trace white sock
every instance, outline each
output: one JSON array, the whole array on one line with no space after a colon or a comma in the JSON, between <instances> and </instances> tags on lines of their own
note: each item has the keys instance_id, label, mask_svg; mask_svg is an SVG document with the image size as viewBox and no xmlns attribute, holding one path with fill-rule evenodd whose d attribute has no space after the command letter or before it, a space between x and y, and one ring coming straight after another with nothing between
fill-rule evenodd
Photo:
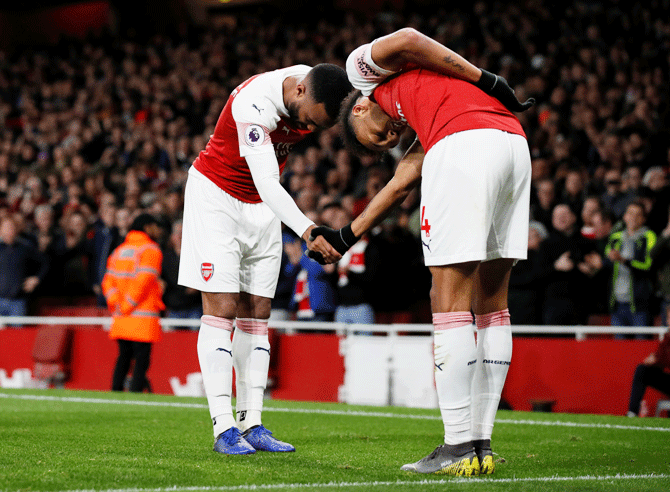
<instances>
[{"instance_id":1,"label":"white sock","mask_svg":"<svg viewBox=\"0 0 670 492\"><path fill-rule=\"evenodd\" d=\"M236 424L232 411L231 399L232 395L232 376L233 364L231 334L233 320L206 315L201 318L201 322L197 343L197 350L200 367L213 425L214 436L216 437Z\"/></svg>"},{"instance_id":2,"label":"white sock","mask_svg":"<svg viewBox=\"0 0 670 492\"><path fill-rule=\"evenodd\" d=\"M478 329L477 336L477 362L473 384L472 423L473 439L491 439L495 418L512 356L512 334L508 309L475 317Z\"/></svg>"},{"instance_id":3,"label":"white sock","mask_svg":"<svg viewBox=\"0 0 670 492\"><path fill-rule=\"evenodd\" d=\"M435 381L445 434L444 443L452 445L466 443L472 441L471 418L470 412L472 381L474 372L476 353L472 315L468 312L433 313L434 340Z\"/></svg>"},{"instance_id":4,"label":"white sock","mask_svg":"<svg viewBox=\"0 0 670 492\"><path fill-rule=\"evenodd\" d=\"M233 338L233 359L236 376L236 402L237 426L243 432L251 427L262 424L261 417L264 395L267 384L270 355L270 346L268 337L267 320L237 318Z\"/></svg>"}]
</instances>

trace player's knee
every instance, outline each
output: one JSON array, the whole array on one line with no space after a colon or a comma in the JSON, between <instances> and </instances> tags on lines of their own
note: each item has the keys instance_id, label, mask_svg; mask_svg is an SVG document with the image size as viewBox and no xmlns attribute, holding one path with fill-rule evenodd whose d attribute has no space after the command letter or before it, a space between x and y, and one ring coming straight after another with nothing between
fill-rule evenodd
<instances>
[{"instance_id":1,"label":"player's knee","mask_svg":"<svg viewBox=\"0 0 670 492\"><path fill-rule=\"evenodd\" d=\"M212 293L202 292L203 310L203 314L223 318L234 319L238 310L239 298L239 294L235 293Z\"/></svg>"}]
</instances>

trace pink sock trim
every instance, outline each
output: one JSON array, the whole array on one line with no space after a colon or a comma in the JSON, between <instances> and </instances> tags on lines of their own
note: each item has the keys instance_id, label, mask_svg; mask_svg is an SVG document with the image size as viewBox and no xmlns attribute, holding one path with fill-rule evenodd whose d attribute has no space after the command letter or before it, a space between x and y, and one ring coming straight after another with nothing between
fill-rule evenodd
<instances>
[{"instance_id":1,"label":"pink sock trim","mask_svg":"<svg viewBox=\"0 0 670 492\"><path fill-rule=\"evenodd\" d=\"M209 326L226 330L232 332L233 328L233 320L226 318L218 317L210 315L203 315L201 318L201 322Z\"/></svg>"},{"instance_id":2,"label":"pink sock trim","mask_svg":"<svg viewBox=\"0 0 670 492\"><path fill-rule=\"evenodd\" d=\"M236 327L248 334L257 335L268 335L268 320L254 319L245 319L237 318L236 323Z\"/></svg>"},{"instance_id":3,"label":"pink sock trim","mask_svg":"<svg viewBox=\"0 0 670 492\"><path fill-rule=\"evenodd\" d=\"M432 319L435 331L437 331L469 325L473 323L472 314L469 312L457 312L435 313L432 315Z\"/></svg>"},{"instance_id":4,"label":"pink sock trim","mask_svg":"<svg viewBox=\"0 0 670 492\"><path fill-rule=\"evenodd\" d=\"M507 326L511 325L510 314L508 309L503 310L481 315L475 315L475 321L478 329L483 329L492 326Z\"/></svg>"}]
</instances>

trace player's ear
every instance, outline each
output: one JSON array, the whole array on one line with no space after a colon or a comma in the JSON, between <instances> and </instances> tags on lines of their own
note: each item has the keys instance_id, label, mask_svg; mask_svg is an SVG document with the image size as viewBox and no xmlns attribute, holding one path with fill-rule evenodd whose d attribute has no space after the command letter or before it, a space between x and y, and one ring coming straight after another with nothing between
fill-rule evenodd
<instances>
[{"instance_id":1,"label":"player's ear","mask_svg":"<svg viewBox=\"0 0 670 492\"><path fill-rule=\"evenodd\" d=\"M307 88L305 84L301 82L301 83L296 84L295 91L295 93L297 97L301 97L305 96L307 92Z\"/></svg>"},{"instance_id":2,"label":"player's ear","mask_svg":"<svg viewBox=\"0 0 670 492\"><path fill-rule=\"evenodd\" d=\"M358 117L363 116L369 111L369 105L365 104L363 99L361 99L353 106L352 111L353 115Z\"/></svg>"}]
</instances>

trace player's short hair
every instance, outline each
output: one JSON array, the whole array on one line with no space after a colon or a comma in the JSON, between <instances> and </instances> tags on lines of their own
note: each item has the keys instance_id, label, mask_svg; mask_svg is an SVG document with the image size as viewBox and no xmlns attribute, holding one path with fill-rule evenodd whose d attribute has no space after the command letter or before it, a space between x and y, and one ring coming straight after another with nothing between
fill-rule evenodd
<instances>
[{"instance_id":1,"label":"player's short hair","mask_svg":"<svg viewBox=\"0 0 670 492\"><path fill-rule=\"evenodd\" d=\"M353 154L357 156L379 156L382 152L377 152L366 147L358 140L353 125L353 119L352 110L362 95L361 90L354 90L346 97L342 103L339 118L341 138L346 148Z\"/></svg>"},{"instance_id":2,"label":"player's short hair","mask_svg":"<svg viewBox=\"0 0 670 492\"><path fill-rule=\"evenodd\" d=\"M341 103L353 88L344 69L334 64L323 63L315 66L308 73L307 79L312 96L316 103L324 103L325 109L329 117L333 120L337 119L340 109Z\"/></svg>"}]
</instances>

